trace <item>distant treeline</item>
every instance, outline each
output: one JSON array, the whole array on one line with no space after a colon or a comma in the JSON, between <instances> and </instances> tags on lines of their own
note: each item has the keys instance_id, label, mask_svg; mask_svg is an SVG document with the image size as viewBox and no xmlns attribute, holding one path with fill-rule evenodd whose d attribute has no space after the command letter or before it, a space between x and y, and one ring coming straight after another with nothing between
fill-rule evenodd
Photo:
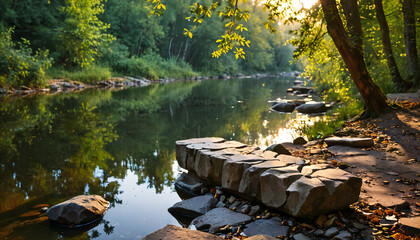
<instances>
[{"instance_id":1,"label":"distant treeline","mask_svg":"<svg viewBox=\"0 0 420 240\"><path fill-rule=\"evenodd\" d=\"M168 1L166 13L162 16L149 16L152 7L149 2L142 0L70 0L36 1L24 0L18 1L0 0L0 30L2 34L0 41L0 87L15 87L21 85L30 85L35 86L45 84L46 77L64 77L72 72L90 68L98 68L102 73L105 67L114 74L139 75L153 79L168 77L184 78L199 74L207 75L277 71L297 70L297 64L291 64L293 47L284 44L290 37L285 29L278 29L277 34L272 34L263 27L267 17L256 2L249 1L245 7L251 12L251 20L244 24L248 30L246 36L251 42L251 47L247 51L246 60L237 60L230 53L218 59L212 59L211 54L217 47L216 40L225 32L224 21L217 17L212 18L195 31L192 40L184 35L184 29L190 29L193 23L185 19L190 14L189 10L194 1L176 0ZM52 66L52 70L45 71Z\"/></svg>"}]
</instances>

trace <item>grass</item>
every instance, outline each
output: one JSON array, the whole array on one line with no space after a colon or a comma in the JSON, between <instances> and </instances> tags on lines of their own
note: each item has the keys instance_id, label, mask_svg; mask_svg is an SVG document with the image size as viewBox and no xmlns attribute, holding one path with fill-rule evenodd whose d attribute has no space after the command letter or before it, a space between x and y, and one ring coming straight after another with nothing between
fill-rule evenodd
<instances>
[{"instance_id":1,"label":"grass","mask_svg":"<svg viewBox=\"0 0 420 240\"><path fill-rule=\"evenodd\" d=\"M197 73L193 71L192 66L184 61L175 59L165 59L155 54L149 54L139 57L135 57L135 56L117 61L111 64L113 70L119 73L135 77L141 76L153 80L157 80L163 78L186 79L190 78L197 75Z\"/></svg>"},{"instance_id":2,"label":"grass","mask_svg":"<svg viewBox=\"0 0 420 240\"><path fill-rule=\"evenodd\" d=\"M312 125L306 124L305 123L301 126L297 127L296 132L301 136L307 136L308 140L312 140L324 138L329 136L333 134L337 130L343 126L344 122L359 114L363 110L363 105L358 101L353 101L341 106L335 108L331 111L327 113L325 117L316 122Z\"/></svg>"},{"instance_id":3,"label":"grass","mask_svg":"<svg viewBox=\"0 0 420 240\"><path fill-rule=\"evenodd\" d=\"M112 74L109 68L98 65L93 65L88 68L80 70L76 70L72 71L70 70L66 70L62 68L55 67L50 69L47 73L48 77L52 79L67 79L81 82L87 84L93 84L102 81L107 80L111 78Z\"/></svg>"}]
</instances>

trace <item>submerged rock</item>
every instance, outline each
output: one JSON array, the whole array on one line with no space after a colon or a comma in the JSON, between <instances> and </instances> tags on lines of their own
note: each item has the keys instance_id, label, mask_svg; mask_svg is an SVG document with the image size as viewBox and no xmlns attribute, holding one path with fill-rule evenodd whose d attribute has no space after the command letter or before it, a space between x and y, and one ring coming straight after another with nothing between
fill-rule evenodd
<instances>
[{"instance_id":1,"label":"submerged rock","mask_svg":"<svg viewBox=\"0 0 420 240\"><path fill-rule=\"evenodd\" d=\"M235 226L248 223L253 219L247 215L235 212L226 208L215 208L203 215L194 219L192 223L196 228L200 230L204 230L209 229L209 232L215 233L220 231L220 228L226 226L226 225Z\"/></svg>"},{"instance_id":2,"label":"submerged rock","mask_svg":"<svg viewBox=\"0 0 420 240\"><path fill-rule=\"evenodd\" d=\"M72 198L64 202L58 204L54 206L47 210L47 213L49 220L62 224L70 225L73 224L73 225L86 224L101 218L109 206L109 202L104 199L100 196L96 195L81 195Z\"/></svg>"}]
</instances>

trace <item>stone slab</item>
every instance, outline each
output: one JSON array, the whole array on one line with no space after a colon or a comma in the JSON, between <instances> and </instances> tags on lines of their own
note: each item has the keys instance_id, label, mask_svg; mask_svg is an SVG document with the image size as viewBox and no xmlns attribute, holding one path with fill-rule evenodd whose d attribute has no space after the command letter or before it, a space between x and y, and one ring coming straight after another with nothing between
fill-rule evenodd
<instances>
[{"instance_id":1,"label":"stone slab","mask_svg":"<svg viewBox=\"0 0 420 240\"><path fill-rule=\"evenodd\" d=\"M305 159L289 155L280 154L270 151L265 151L253 146L248 146L239 142L231 141L203 143L196 139L194 144L185 145L188 141L182 143L186 151L186 169L192 172L196 172L200 178L213 185L220 186L227 191L248 200L256 200L263 203L267 206L284 212L296 217L313 218L320 214L325 214L332 211L344 208L358 199L361 186L361 178L357 177L350 173L326 164L314 165L309 165Z\"/></svg>"},{"instance_id":2,"label":"stone slab","mask_svg":"<svg viewBox=\"0 0 420 240\"><path fill-rule=\"evenodd\" d=\"M234 155L229 157L224 163L222 174L222 187L230 190L238 192L244 171L251 166L265 161L264 159L258 156L254 155Z\"/></svg>"},{"instance_id":3,"label":"stone slab","mask_svg":"<svg viewBox=\"0 0 420 240\"><path fill-rule=\"evenodd\" d=\"M416 216L418 217L407 218L403 218L399 219L399 223L401 226L403 230L412 235L419 235L420 233L420 216Z\"/></svg>"},{"instance_id":4,"label":"stone slab","mask_svg":"<svg viewBox=\"0 0 420 240\"><path fill-rule=\"evenodd\" d=\"M236 226L250 222L252 219L250 216L243 214L235 212L226 208L214 208L205 214L201 216L194 219L192 223L197 229L202 230L208 229L210 232L215 233L219 232L221 227L223 227L227 225Z\"/></svg>"},{"instance_id":5,"label":"stone slab","mask_svg":"<svg viewBox=\"0 0 420 240\"><path fill-rule=\"evenodd\" d=\"M291 227L282 225L280 221L276 219L272 218L273 219L263 219L257 220L251 223L247 224L245 230L244 228L244 233L248 236L252 236L262 234L268 235L273 237L282 236L288 236Z\"/></svg>"},{"instance_id":6,"label":"stone slab","mask_svg":"<svg viewBox=\"0 0 420 240\"><path fill-rule=\"evenodd\" d=\"M288 165L287 162L279 160L274 160L272 161L264 161L264 162L253 165L245 170L242 177L239 188L239 192L242 193L249 195L253 197L259 197L260 191L260 183L259 179L261 174L262 173L267 170L273 168L285 167Z\"/></svg>"},{"instance_id":7,"label":"stone slab","mask_svg":"<svg viewBox=\"0 0 420 240\"><path fill-rule=\"evenodd\" d=\"M257 235L253 236L245 239L250 240L277 240L279 239L271 236L265 235Z\"/></svg>"},{"instance_id":8,"label":"stone slab","mask_svg":"<svg viewBox=\"0 0 420 240\"><path fill-rule=\"evenodd\" d=\"M327 148L327 150L331 152L332 154L340 156L354 156L367 155L368 153L368 151L362 150L363 149L348 146L334 145L332 146Z\"/></svg>"},{"instance_id":9,"label":"stone slab","mask_svg":"<svg viewBox=\"0 0 420 240\"><path fill-rule=\"evenodd\" d=\"M372 138L354 138L336 137L332 137L324 139L324 142L329 146L338 145L342 145L346 146L362 148L366 147L370 147L374 146L374 143Z\"/></svg>"},{"instance_id":10,"label":"stone slab","mask_svg":"<svg viewBox=\"0 0 420 240\"><path fill-rule=\"evenodd\" d=\"M291 169L290 173L285 171L281 168L276 168L268 170L261 174L259 183L261 191L261 200L266 206L274 208L279 208L286 202L287 196L286 191L288 187L302 176L297 170L294 173Z\"/></svg>"},{"instance_id":11,"label":"stone slab","mask_svg":"<svg viewBox=\"0 0 420 240\"><path fill-rule=\"evenodd\" d=\"M143 240L195 240L199 239L206 240L219 240L223 239L219 237L212 234L199 231L182 228L172 225L167 225L167 226L148 235L143 238Z\"/></svg>"},{"instance_id":12,"label":"stone slab","mask_svg":"<svg viewBox=\"0 0 420 240\"><path fill-rule=\"evenodd\" d=\"M204 214L213 208L214 208L218 201L218 200L211 195L202 195L204 196L199 196L192 198L176 203L171 207L167 210L173 215L178 215L185 216L193 218L200 216Z\"/></svg>"}]
</instances>

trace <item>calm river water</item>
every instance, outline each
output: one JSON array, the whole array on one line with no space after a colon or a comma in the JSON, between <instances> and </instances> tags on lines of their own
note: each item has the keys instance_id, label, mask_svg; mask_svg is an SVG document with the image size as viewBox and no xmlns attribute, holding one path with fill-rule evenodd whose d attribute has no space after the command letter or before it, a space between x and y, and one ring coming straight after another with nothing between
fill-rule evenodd
<instances>
[{"instance_id":1,"label":"calm river water","mask_svg":"<svg viewBox=\"0 0 420 240\"><path fill-rule=\"evenodd\" d=\"M179 225L166 209L180 200L172 184L180 172L175 159L175 140L197 137L216 136L262 146L292 140L291 131L288 127L296 118L296 114L282 114L268 111L270 104L266 101L285 97L285 90L292 86L294 79L262 78L252 79L211 80L199 82L181 82L120 90L104 90L92 89L79 92L8 99L0 99L0 239L139 239L152 232L169 224ZM39 216L39 209L46 204L50 206L80 194L99 194L112 203L101 224L87 231L65 231L51 227L43 214Z\"/></svg>"}]
</instances>

